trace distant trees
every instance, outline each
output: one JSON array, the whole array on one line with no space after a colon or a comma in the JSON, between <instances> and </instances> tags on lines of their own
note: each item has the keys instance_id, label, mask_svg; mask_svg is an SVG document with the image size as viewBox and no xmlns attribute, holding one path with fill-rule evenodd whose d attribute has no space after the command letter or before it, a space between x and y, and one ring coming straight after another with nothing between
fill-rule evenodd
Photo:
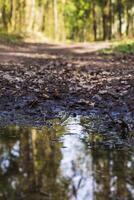
<instances>
[{"instance_id":1,"label":"distant trees","mask_svg":"<svg viewBox=\"0 0 134 200\"><path fill-rule=\"evenodd\" d=\"M101 40L105 40L125 36L134 36L134 1L130 0L0 0L0 29L5 31L18 33L41 32L47 37L52 39L59 40L64 40L66 39L78 41Z\"/></svg>"}]
</instances>

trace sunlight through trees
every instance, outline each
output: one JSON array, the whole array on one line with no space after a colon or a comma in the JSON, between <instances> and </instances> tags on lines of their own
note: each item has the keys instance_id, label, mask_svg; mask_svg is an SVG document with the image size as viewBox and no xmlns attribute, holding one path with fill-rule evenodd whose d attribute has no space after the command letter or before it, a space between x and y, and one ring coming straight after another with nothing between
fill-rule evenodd
<instances>
[{"instance_id":1,"label":"sunlight through trees","mask_svg":"<svg viewBox=\"0 0 134 200\"><path fill-rule=\"evenodd\" d=\"M134 36L134 2L127 0L75 0L32 0L0 0L0 27L1 31L6 31L10 32L21 33L40 32L44 34L47 38L58 40L69 40L80 41L101 40L105 40L125 36Z\"/></svg>"}]
</instances>

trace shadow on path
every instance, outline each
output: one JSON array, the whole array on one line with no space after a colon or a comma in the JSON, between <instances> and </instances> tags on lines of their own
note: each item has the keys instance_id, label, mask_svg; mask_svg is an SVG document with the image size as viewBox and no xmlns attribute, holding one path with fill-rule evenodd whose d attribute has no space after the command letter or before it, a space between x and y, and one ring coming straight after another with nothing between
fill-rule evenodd
<instances>
[{"instance_id":1,"label":"shadow on path","mask_svg":"<svg viewBox=\"0 0 134 200\"><path fill-rule=\"evenodd\" d=\"M68 58L76 57L74 58L82 57L87 58L89 59L91 55L96 53L97 51L103 49L111 47L109 42L96 42L98 43L94 43L74 44L70 45L62 44L58 44L38 43L24 43L15 46L11 45L0 44L0 57L1 63L6 63L6 64L10 63L10 64L24 63L32 60L33 61L42 61L45 59L65 58L70 57Z\"/></svg>"}]
</instances>

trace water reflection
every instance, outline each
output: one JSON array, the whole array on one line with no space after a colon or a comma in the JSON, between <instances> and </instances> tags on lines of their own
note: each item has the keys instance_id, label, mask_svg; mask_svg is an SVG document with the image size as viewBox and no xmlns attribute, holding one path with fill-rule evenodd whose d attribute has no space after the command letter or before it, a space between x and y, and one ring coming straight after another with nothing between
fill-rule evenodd
<instances>
[{"instance_id":1,"label":"water reflection","mask_svg":"<svg viewBox=\"0 0 134 200\"><path fill-rule=\"evenodd\" d=\"M129 200L134 199L134 173L133 169L134 165L134 155L132 151L124 150L105 150L102 148L88 148L85 138L89 137L89 133L85 132L85 128L82 124L80 118L69 118L62 126L58 123L55 122L52 127L49 128L45 127L41 129L33 128L27 128L15 126L11 126L0 129L0 200L22 200L20 199L29 200L95 200L106 200L110 199L115 200Z\"/></svg>"}]
</instances>

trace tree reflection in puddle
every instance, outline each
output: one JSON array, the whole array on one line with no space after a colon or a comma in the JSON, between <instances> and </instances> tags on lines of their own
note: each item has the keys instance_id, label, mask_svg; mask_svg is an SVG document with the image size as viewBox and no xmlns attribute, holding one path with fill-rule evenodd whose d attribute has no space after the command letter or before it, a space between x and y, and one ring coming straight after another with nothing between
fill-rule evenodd
<instances>
[{"instance_id":1,"label":"tree reflection in puddle","mask_svg":"<svg viewBox=\"0 0 134 200\"><path fill-rule=\"evenodd\" d=\"M1 128L0 133L0 199L21 200L21 199L30 200L84 200L90 200L97 199L95 200L122 199L134 199L134 173L133 169L134 165L134 157L133 153L126 150L105 150L101 148L87 148L87 144L83 141L90 134L85 132L85 128L82 126L80 118L70 118L62 126L58 123L55 122L51 128L44 127L41 129L27 127L27 128L15 126L12 126Z\"/></svg>"}]
</instances>

